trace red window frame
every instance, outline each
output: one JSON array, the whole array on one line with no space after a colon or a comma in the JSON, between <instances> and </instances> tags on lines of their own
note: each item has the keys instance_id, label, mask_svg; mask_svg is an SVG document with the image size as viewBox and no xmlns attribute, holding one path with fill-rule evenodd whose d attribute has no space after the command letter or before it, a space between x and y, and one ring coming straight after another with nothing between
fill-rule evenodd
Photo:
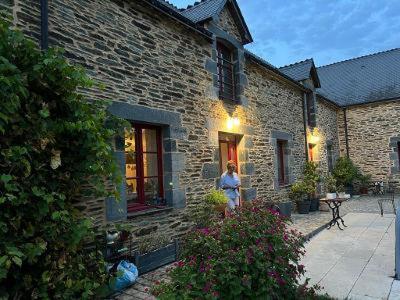
<instances>
[{"instance_id":1,"label":"red window frame","mask_svg":"<svg viewBox=\"0 0 400 300\"><path fill-rule=\"evenodd\" d=\"M285 155L285 151L287 143L287 141L283 140L277 140L277 148L278 168L278 182L281 187L287 183L285 179L286 178L285 167L285 159L284 161Z\"/></svg>"},{"instance_id":2,"label":"red window frame","mask_svg":"<svg viewBox=\"0 0 400 300\"><path fill-rule=\"evenodd\" d=\"M224 100L225 99L235 101L235 91L236 85L235 87L234 65L232 56L232 51L222 43L218 42L217 45L217 64L218 78L219 98ZM231 77L231 82L225 82L225 73L230 73Z\"/></svg>"},{"instance_id":3,"label":"red window frame","mask_svg":"<svg viewBox=\"0 0 400 300\"><path fill-rule=\"evenodd\" d=\"M137 189L137 201L133 203L128 203L128 212L133 212L147 209L156 206L146 205L145 202L145 193L144 182L146 178L158 178L158 196L162 198L164 197L163 174L162 147L161 128L156 126L139 124L132 124L132 126L135 130L135 144L136 166L136 177L127 177L124 179L136 179ZM157 154L157 175L153 176L144 176L144 162L143 158L144 154ZM151 129L156 131L156 151L143 151L143 129Z\"/></svg>"}]
</instances>

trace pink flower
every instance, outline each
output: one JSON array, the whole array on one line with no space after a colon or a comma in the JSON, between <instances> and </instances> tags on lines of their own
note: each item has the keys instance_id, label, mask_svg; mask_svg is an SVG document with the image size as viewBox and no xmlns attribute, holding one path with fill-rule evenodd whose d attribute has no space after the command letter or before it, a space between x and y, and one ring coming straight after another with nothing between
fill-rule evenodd
<instances>
[{"instance_id":1,"label":"pink flower","mask_svg":"<svg viewBox=\"0 0 400 300\"><path fill-rule=\"evenodd\" d=\"M210 291L211 287L211 283L209 282L207 282L205 286L203 288L203 292L208 293Z\"/></svg>"}]
</instances>

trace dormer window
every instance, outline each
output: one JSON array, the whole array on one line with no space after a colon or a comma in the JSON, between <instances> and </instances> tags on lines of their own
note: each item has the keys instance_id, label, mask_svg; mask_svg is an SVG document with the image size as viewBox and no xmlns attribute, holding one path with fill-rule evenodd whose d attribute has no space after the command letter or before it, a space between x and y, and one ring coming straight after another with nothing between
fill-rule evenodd
<instances>
[{"instance_id":1,"label":"dormer window","mask_svg":"<svg viewBox=\"0 0 400 300\"><path fill-rule=\"evenodd\" d=\"M218 78L219 98L223 100L228 100L235 101L235 82L234 69L233 54L231 50L222 43L217 43L217 60L218 74Z\"/></svg>"}]
</instances>

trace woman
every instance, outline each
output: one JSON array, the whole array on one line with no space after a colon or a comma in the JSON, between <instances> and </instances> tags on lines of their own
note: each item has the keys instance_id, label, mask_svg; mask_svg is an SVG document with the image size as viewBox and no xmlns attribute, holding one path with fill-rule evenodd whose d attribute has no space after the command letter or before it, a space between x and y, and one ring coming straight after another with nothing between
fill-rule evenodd
<instances>
[{"instance_id":1,"label":"woman","mask_svg":"<svg viewBox=\"0 0 400 300\"><path fill-rule=\"evenodd\" d=\"M241 184L240 181L239 177L237 173L235 173L236 167L236 165L234 161L230 160L227 164L227 171L225 172L221 175L220 186L225 192L226 197L227 195L228 201L227 205L230 210L234 210L238 205L239 207L239 188Z\"/></svg>"}]
</instances>

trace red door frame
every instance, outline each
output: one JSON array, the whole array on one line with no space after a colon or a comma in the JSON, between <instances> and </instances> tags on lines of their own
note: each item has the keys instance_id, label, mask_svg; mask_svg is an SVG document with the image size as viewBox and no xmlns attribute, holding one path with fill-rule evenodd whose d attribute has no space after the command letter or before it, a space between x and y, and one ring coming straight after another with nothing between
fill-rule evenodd
<instances>
[{"instance_id":1,"label":"red door frame","mask_svg":"<svg viewBox=\"0 0 400 300\"><path fill-rule=\"evenodd\" d=\"M145 202L144 179L157 177L158 181L158 191L159 197L164 197L163 174L162 149L161 128L156 126L147 125L141 124L132 124L132 127L135 128L135 144L136 166L136 180L138 199L137 203L131 204L130 207L128 205L128 211L136 211L146 209ZM157 160L158 172L157 176L144 176L143 153L142 129L151 129L156 130L156 136L157 152L151 151L147 151L144 153L153 153L157 154Z\"/></svg>"}]
</instances>

